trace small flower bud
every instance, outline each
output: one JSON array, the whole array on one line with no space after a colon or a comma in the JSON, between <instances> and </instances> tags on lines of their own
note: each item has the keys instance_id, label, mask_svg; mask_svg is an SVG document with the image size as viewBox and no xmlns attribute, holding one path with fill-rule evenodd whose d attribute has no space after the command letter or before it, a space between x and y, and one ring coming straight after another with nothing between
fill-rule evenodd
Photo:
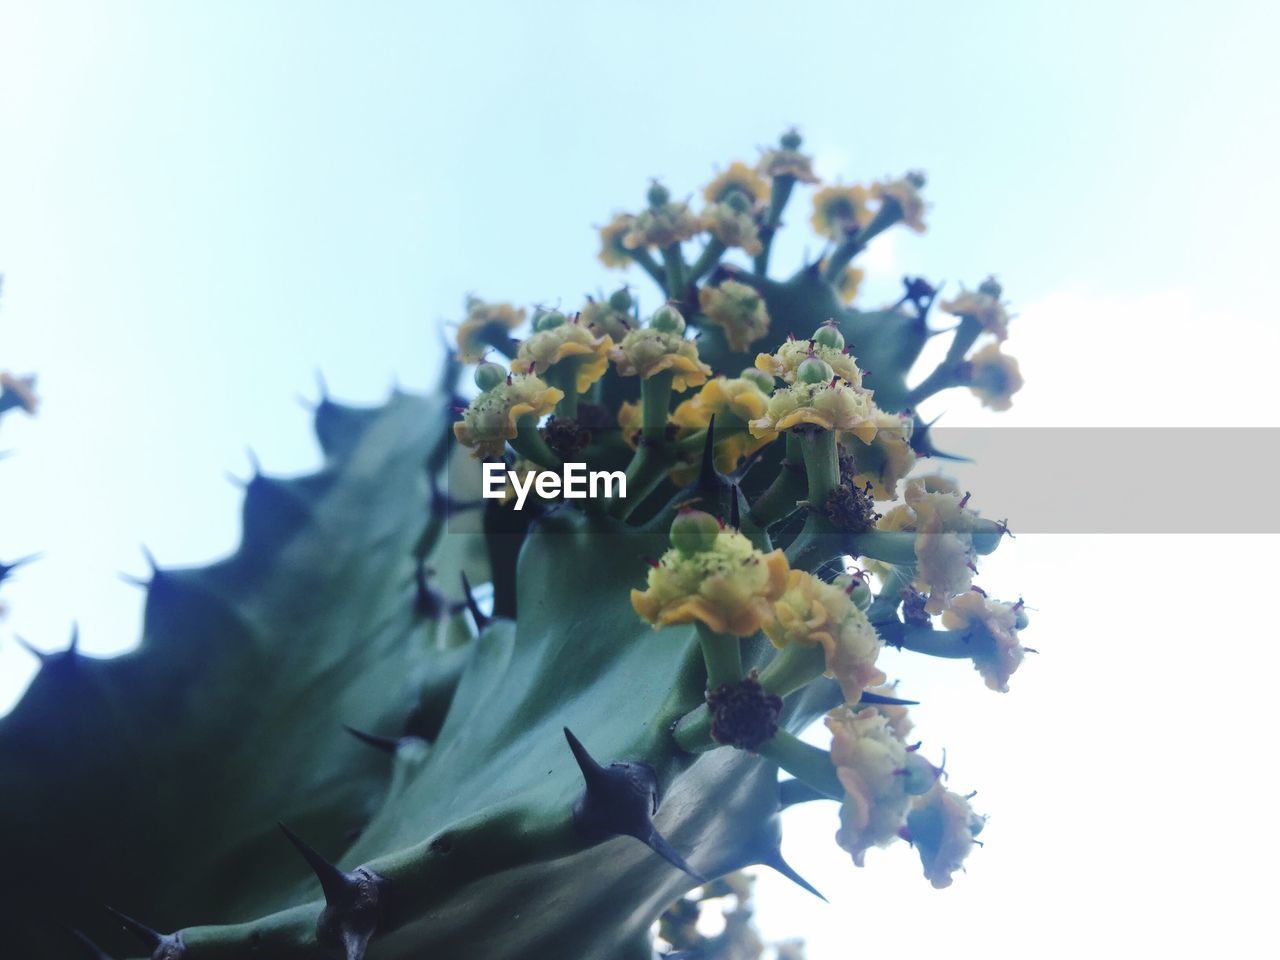
<instances>
[{"instance_id":1,"label":"small flower bud","mask_svg":"<svg viewBox=\"0 0 1280 960\"><path fill-rule=\"evenodd\" d=\"M816 357L809 357L800 364L797 373L797 383L817 384L828 382L834 377L832 367L825 361Z\"/></svg>"},{"instance_id":2,"label":"small flower bud","mask_svg":"<svg viewBox=\"0 0 1280 960\"><path fill-rule=\"evenodd\" d=\"M474 377L477 387L483 391L488 391L506 380L507 372L502 366L491 362L485 362L478 365L475 371Z\"/></svg>"},{"instance_id":3,"label":"small flower bud","mask_svg":"<svg viewBox=\"0 0 1280 960\"><path fill-rule=\"evenodd\" d=\"M626 312L630 311L633 305L633 301L628 289L623 287L611 294L608 300L610 307L615 310L621 312Z\"/></svg>"},{"instance_id":4,"label":"small flower bud","mask_svg":"<svg viewBox=\"0 0 1280 960\"><path fill-rule=\"evenodd\" d=\"M723 201L725 204L737 213L747 213L751 210L752 202L751 198L741 190L735 189L730 191Z\"/></svg>"},{"instance_id":5,"label":"small flower bud","mask_svg":"<svg viewBox=\"0 0 1280 960\"><path fill-rule=\"evenodd\" d=\"M941 772L917 752L908 752L904 770L904 786L908 794L919 796L927 793L938 779Z\"/></svg>"},{"instance_id":6,"label":"small flower bud","mask_svg":"<svg viewBox=\"0 0 1280 960\"><path fill-rule=\"evenodd\" d=\"M670 194L668 189L658 182L654 180L647 193L647 199L651 206L655 207L659 207L669 202L670 198Z\"/></svg>"},{"instance_id":7,"label":"small flower bud","mask_svg":"<svg viewBox=\"0 0 1280 960\"><path fill-rule=\"evenodd\" d=\"M835 321L828 321L816 330L812 338L815 343L837 350L843 350L845 346L845 340Z\"/></svg>"},{"instance_id":8,"label":"small flower bud","mask_svg":"<svg viewBox=\"0 0 1280 960\"><path fill-rule=\"evenodd\" d=\"M1024 606L1015 605L1014 610L1014 625L1016 630L1020 631L1026 629L1029 625L1029 617Z\"/></svg>"},{"instance_id":9,"label":"small flower bud","mask_svg":"<svg viewBox=\"0 0 1280 960\"><path fill-rule=\"evenodd\" d=\"M775 378L765 372L752 367L743 370L740 374L740 379L747 380L756 384L764 394L769 394L773 391L775 383Z\"/></svg>"},{"instance_id":10,"label":"small flower bud","mask_svg":"<svg viewBox=\"0 0 1280 960\"><path fill-rule=\"evenodd\" d=\"M1003 288L993 275L990 276L979 285L978 292L988 295L998 300L1002 296Z\"/></svg>"},{"instance_id":11,"label":"small flower bud","mask_svg":"<svg viewBox=\"0 0 1280 960\"><path fill-rule=\"evenodd\" d=\"M534 318L533 323L533 327L536 332L554 329L563 325L566 321L565 315L557 311L547 311L545 312L539 312Z\"/></svg>"},{"instance_id":12,"label":"small flower bud","mask_svg":"<svg viewBox=\"0 0 1280 960\"><path fill-rule=\"evenodd\" d=\"M802 144L802 138L798 132L794 128L781 135L779 142L781 147L786 150L798 150Z\"/></svg>"},{"instance_id":13,"label":"small flower bud","mask_svg":"<svg viewBox=\"0 0 1280 960\"><path fill-rule=\"evenodd\" d=\"M672 523L670 530L670 541L679 552L688 555L704 552L713 549L720 533L720 523L715 517L705 512L696 510L686 510L680 512Z\"/></svg>"},{"instance_id":14,"label":"small flower bud","mask_svg":"<svg viewBox=\"0 0 1280 960\"><path fill-rule=\"evenodd\" d=\"M1007 529L999 522L985 518L973 518L972 542L975 550L980 555L988 555L995 552Z\"/></svg>"},{"instance_id":15,"label":"small flower bud","mask_svg":"<svg viewBox=\"0 0 1280 960\"><path fill-rule=\"evenodd\" d=\"M922 189L925 187L927 180L923 171L910 171L905 174L904 179L917 189Z\"/></svg>"},{"instance_id":16,"label":"small flower bud","mask_svg":"<svg viewBox=\"0 0 1280 960\"><path fill-rule=\"evenodd\" d=\"M857 608L865 612L869 607L873 598L872 592L866 580L861 577L842 574L832 582L843 590Z\"/></svg>"},{"instance_id":17,"label":"small flower bud","mask_svg":"<svg viewBox=\"0 0 1280 960\"><path fill-rule=\"evenodd\" d=\"M651 318L649 326L653 329L668 333L681 334L685 331L686 324L684 318L676 308L668 304L660 308Z\"/></svg>"}]
</instances>

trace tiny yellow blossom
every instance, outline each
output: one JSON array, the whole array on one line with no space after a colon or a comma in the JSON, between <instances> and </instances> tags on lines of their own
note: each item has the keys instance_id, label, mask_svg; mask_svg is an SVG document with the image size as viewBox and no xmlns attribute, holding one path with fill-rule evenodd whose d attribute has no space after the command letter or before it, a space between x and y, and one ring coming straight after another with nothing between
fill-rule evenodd
<instances>
[{"instance_id":1,"label":"tiny yellow blossom","mask_svg":"<svg viewBox=\"0 0 1280 960\"><path fill-rule=\"evenodd\" d=\"M601 248L597 258L608 268L624 268L630 264L632 259L623 240L631 230L636 219L632 214L615 214L609 223L599 229Z\"/></svg>"},{"instance_id":2,"label":"tiny yellow blossom","mask_svg":"<svg viewBox=\"0 0 1280 960\"><path fill-rule=\"evenodd\" d=\"M764 300L754 288L734 280L727 280L717 287L705 286L699 291L699 308L713 323L722 328L731 349L736 353L745 352L751 343L767 334L770 324L770 318Z\"/></svg>"},{"instance_id":3,"label":"tiny yellow blossom","mask_svg":"<svg viewBox=\"0 0 1280 960\"><path fill-rule=\"evenodd\" d=\"M854 467L853 486L862 489L869 483L871 496L878 501L892 501L898 498L898 484L910 473L916 462L916 456L910 445L913 423L910 416L889 413L876 408L874 415L876 434L869 444L846 444L845 449L852 456Z\"/></svg>"},{"instance_id":4,"label":"tiny yellow blossom","mask_svg":"<svg viewBox=\"0 0 1280 960\"><path fill-rule=\"evenodd\" d=\"M740 532L726 529L719 532L709 549L686 553L674 547L666 552L658 564L649 571L647 590L631 590L631 602L636 612L656 628L700 621L716 633L751 636L772 618L771 603L780 596L787 583L788 565L781 549L764 555Z\"/></svg>"},{"instance_id":5,"label":"tiny yellow blossom","mask_svg":"<svg viewBox=\"0 0 1280 960\"><path fill-rule=\"evenodd\" d=\"M749 422L764 415L769 398L752 379L716 377L708 381L694 396L678 405L670 419L680 430L681 435L686 436L708 427L714 415L715 421L715 456L717 468L724 473L731 473L742 460L767 444L771 440L753 436L748 429Z\"/></svg>"},{"instance_id":6,"label":"tiny yellow blossom","mask_svg":"<svg viewBox=\"0 0 1280 960\"><path fill-rule=\"evenodd\" d=\"M895 736L887 719L871 706L858 710L844 705L830 712L824 722L832 734L831 759L846 794L841 809L841 826L836 836L837 843L851 855L856 865L864 866L865 851L876 846L886 846L897 839L910 803L906 780L902 773L907 763L907 751L903 742Z\"/></svg>"},{"instance_id":7,"label":"tiny yellow blossom","mask_svg":"<svg viewBox=\"0 0 1280 960\"><path fill-rule=\"evenodd\" d=\"M726 247L743 249L749 256L755 256L761 253L763 249L756 222L750 213L728 202L709 204L701 214L699 220L702 229L710 233Z\"/></svg>"},{"instance_id":8,"label":"tiny yellow blossom","mask_svg":"<svg viewBox=\"0 0 1280 960\"><path fill-rule=\"evenodd\" d=\"M503 455L506 441L516 437L519 421L530 416L534 421L551 412L564 395L559 389L549 387L535 375L514 374L506 380L474 397L460 421L453 424L453 431L458 441L473 451L473 456L478 459L496 459Z\"/></svg>"},{"instance_id":9,"label":"tiny yellow blossom","mask_svg":"<svg viewBox=\"0 0 1280 960\"><path fill-rule=\"evenodd\" d=\"M0 395L3 399L0 403L0 410L19 406L27 413L33 415L38 411L39 402L35 389L36 380L34 376L18 376L7 372L0 372Z\"/></svg>"},{"instance_id":10,"label":"tiny yellow blossom","mask_svg":"<svg viewBox=\"0 0 1280 960\"><path fill-rule=\"evenodd\" d=\"M489 303L473 298L468 304L467 316L459 326L457 337L459 359L464 363L475 363L481 361L489 346L486 339L494 334L509 336L511 331L519 327L525 320L525 310L506 303Z\"/></svg>"},{"instance_id":11,"label":"tiny yellow blossom","mask_svg":"<svg viewBox=\"0 0 1280 960\"><path fill-rule=\"evenodd\" d=\"M702 221L682 202L666 202L650 207L635 217L623 239L623 246L628 250L652 247L663 248L691 239L702 230Z\"/></svg>"},{"instance_id":12,"label":"tiny yellow blossom","mask_svg":"<svg viewBox=\"0 0 1280 960\"><path fill-rule=\"evenodd\" d=\"M901 221L917 233L923 233L927 230L923 218L925 204L918 190L924 185L923 175L916 173L909 173L902 178L874 183L871 189L871 196L879 200L884 204L895 204L901 217Z\"/></svg>"},{"instance_id":13,"label":"tiny yellow blossom","mask_svg":"<svg viewBox=\"0 0 1280 960\"><path fill-rule=\"evenodd\" d=\"M548 370L565 361L576 361L575 384L578 393L582 393L603 376L608 367L609 357L614 342L608 335L595 336L581 322L566 322L552 328L537 331L522 342L512 364L513 371L544 376Z\"/></svg>"},{"instance_id":14,"label":"tiny yellow blossom","mask_svg":"<svg viewBox=\"0 0 1280 960\"><path fill-rule=\"evenodd\" d=\"M830 239L839 241L868 222L870 218L867 209L868 192L865 187L858 185L843 186L831 185L818 190L814 195L811 223L815 232Z\"/></svg>"},{"instance_id":15,"label":"tiny yellow blossom","mask_svg":"<svg viewBox=\"0 0 1280 960\"><path fill-rule=\"evenodd\" d=\"M966 593L971 586L977 554L974 547L972 533L977 514L965 508L963 498L952 492L928 492L920 481L910 481L905 488L904 498L915 514L915 549L917 560L916 576L917 588L929 594L925 609L932 614L942 613L953 597Z\"/></svg>"},{"instance_id":16,"label":"tiny yellow blossom","mask_svg":"<svg viewBox=\"0 0 1280 960\"><path fill-rule=\"evenodd\" d=\"M926 877L937 890L951 886L953 873L960 869L974 845L974 839L983 829L984 819L974 813L966 798L945 789L939 780L927 793L915 799L907 819L907 829L912 843L920 856Z\"/></svg>"},{"instance_id":17,"label":"tiny yellow blossom","mask_svg":"<svg viewBox=\"0 0 1280 960\"><path fill-rule=\"evenodd\" d=\"M781 378L789 384L795 384L800 365L811 356L815 356L829 364L834 374L850 386L858 390L862 389L862 374L855 358L840 348L831 347L816 340L787 340L772 354L762 353L757 355L755 362L756 368L775 377Z\"/></svg>"},{"instance_id":18,"label":"tiny yellow blossom","mask_svg":"<svg viewBox=\"0 0 1280 960\"><path fill-rule=\"evenodd\" d=\"M758 203L768 200L770 191L768 185L760 175L744 163L735 160L728 168L717 175L704 189L704 197L709 204L721 203L735 192L740 192L754 202Z\"/></svg>"},{"instance_id":19,"label":"tiny yellow blossom","mask_svg":"<svg viewBox=\"0 0 1280 960\"><path fill-rule=\"evenodd\" d=\"M780 432L806 425L818 427L825 430L849 433L868 443L874 438L876 430L874 416L875 407L867 393L858 391L843 381L837 379L834 384L801 383L776 390L770 399L765 414L749 422L749 429L754 436L771 439Z\"/></svg>"},{"instance_id":20,"label":"tiny yellow blossom","mask_svg":"<svg viewBox=\"0 0 1280 960\"><path fill-rule=\"evenodd\" d=\"M972 318L980 324L985 332L994 334L998 340L1003 341L1007 338L1009 317L1004 307L997 297L981 289L977 291L962 291L953 299L940 301L939 305L942 310L955 316Z\"/></svg>"},{"instance_id":21,"label":"tiny yellow blossom","mask_svg":"<svg viewBox=\"0 0 1280 960\"><path fill-rule=\"evenodd\" d=\"M990 689L1007 693L1009 680L1023 660L1025 652L1018 635L1016 610L1014 605L991 600L974 590L954 598L942 615L942 624L946 629L974 631L989 641L989 645L975 643L974 664Z\"/></svg>"},{"instance_id":22,"label":"tiny yellow blossom","mask_svg":"<svg viewBox=\"0 0 1280 960\"><path fill-rule=\"evenodd\" d=\"M774 620L764 626L765 633L776 647L781 648L791 644L821 645L824 651L828 676L837 678L847 703L856 703L867 687L885 683L886 676L874 665L883 643L866 616L840 587L823 582L807 572L793 569L789 576L786 590L774 604Z\"/></svg>"},{"instance_id":23,"label":"tiny yellow blossom","mask_svg":"<svg viewBox=\"0 0 1280 960\"><path fill-rule=\"evenodd\" d=\"M625 401L620 406L617 420L622 434L622 438L631 449L636 449L638 445L638 439L643 423L643 410L641 404Z\"/></svg>"},{"instance_id":24,"label":"tiny yellow blossom","mask_svg":"<svg viewBox=\"0 0 1280 960\"><path fill-rule=\"evenodd\" d=\"M680 333L650 328L631 330L609 353L621 376L639 375L643 380L668 370L673 373L673 389L678 392L704 384L711 375L711 368L700 360L696 343L683 337Z\"/></svg>"},{"instance_id":25,"label":"tiny yellow blossom","mask_svg":"<svg viewBox=\"0 0 1280 960\"><path fill-rule=\"evenodd\" d=\"M1012 396L1025 384L1016 359L1001 352L997 344L989 344L969 358L969 387L985 407L1000 411L1009 409L1012 405Z\"/></svg>"}]
</instances>

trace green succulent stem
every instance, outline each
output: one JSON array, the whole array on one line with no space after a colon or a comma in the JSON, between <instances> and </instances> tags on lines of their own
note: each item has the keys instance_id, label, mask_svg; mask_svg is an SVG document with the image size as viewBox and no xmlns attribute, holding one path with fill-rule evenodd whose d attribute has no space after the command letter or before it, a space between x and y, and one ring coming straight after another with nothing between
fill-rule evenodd
<instances>
[{"instance_id":1,"label":"green succulent stem","mask_svg":"<svg viewBox=\"0 0 1280 960\"><path fill-rule=\"evenodd\" d=\"M520 346L519 342L511 337L500 324L492 324L484 327L479 331L477 339L481 342L494 349L509 360L513 359L517 354Z\"/></svg>"},{"instance_id":2,"label":"green succulent stem","mask_svg":"<svg viewBox=\"0 0 1280 960\"><path fill-rule=\"evenodd\" d=\"M913 406L943 390L964 384L959 372L964 356L974 343L983 330L981 323L974 317L964 316L955 329L952 341L944 358L932 372L908 394L908 404Z\"/></svg>"},{"instance_id":3,"label":"green succulent stem","mask_svg":"<svg viewBox=\"0 0 1280 960\"><path fill-rule=\"evenodd\" d=\"M644 248L637 248L628 252L632 260L646 272L660 288L665 290L666 276L663 268Z\"/></svg>"},{"instance_id":4,"label":"green succulent stem","mask_svg":"<svg viewBox=\"0 0 1280 960\"><path fill-rule=\"evenodd\" d=\"M783 174L773 178L771 188L769 207L761 231L762 251L754 258L753 265L755 274L762 277L767 274L773 239L793 190L796 183L795 175Z\"/></svg>"},{"instance_id":5,"label":"green succulent stem","mask_svg":"<svg viewBox=\"0 0 1280 960\"><path fill-rule=\"evenodd\" d=\"M971 659L991 653L992 641L981 630L937 630L921 625L905 625L898 621L877 625L877 630L887 642L913 652L944 659Z\"/></svg>"},{"instance_id":6,"label":"green succulent stem","mask_svg":"<svg viewBox=\"0 0 1280 960\"><path fill-rule=\"evenodd\" d=\"M750 508L749 515L753 522L763 529L793 514L799 507L798 501L803 498L805 490L805 478L803 470L803 456L798 435L789 431L785 436L786 452L778 473L770 485Z\"/></svg>"},{"instance_id":7,"label":"green succulent stem","mask_svg":"<svg viewBox=\"0 0 1280 960\"><path fill-rule=\"evenodd\" d=\"M864 227L846 237L836 248L828 259L827 267L823 270L823 278L829 282L834 282L839 276L841 272L870 242L873 238L902 220L902 210L897 201L886 197L872 220Z\"/></svg>"},{"instance_id":8,"label":"green succulent stem","mask_svg":"<svg viewBox=\"0 0 1280 960\"><path fill-rule=\"evenodd\" d=\"M713 690L724 684L732 684L742 679L743 671L740 640L737 636L717 633L699 621L697 628L698 637L707 671L707 689Z\"/></svg>"},{"instance_id":9,"label":"green succulent stem","mask_svg":"<svg viewBox=\"0 0 1280 960\"><path fill-rule=\"evenodd\" d=\"M823 429L799 430L799 441L805 465L809 514L802 529L787 550L788 559L793 567L811 568L842 553L839 533L822 512L827 502L840 483L838 452L834 433Z\"/></svg>"},{"instance_id":10,"label":"green succulent stem","mask_svg":"<svg viewBox=\"0 0 1280 960\"><path fill-rule=\"evenodd\" d=\"M566 418L576 418L578 413L579 395L577 388L577 373L582 361L580 357L568 357L553 365L547 370L546 381L549 385L559 388L564 395L555 408L556 416Z\"/></svg>"},{"instance_id":11,"label":"green succulent stem","mask_svg":"<svg viewBox=\"0 0 1280 960\"><path fill-rule=\"evenodd\" d=\"M825 652L820 645L791 643L776 653L759 675L759 681L767 692L783 697L802 688L822 674L826 668Z\"/></svg>"},{"instance_id":12,"label":"green succulent stem","mask_svg":"<svg viewBox=\"0 0 1280 960\"><path fill-rule=\"evenodd\" d=\"M780 730L761 746L759 752L788 773L832 799L843 799L844 791L827 751L806 743L784 730Z\"/></svg>"},{"instance_id":13,"label":"green succulent stem","mask_svg":"<svg viewBox=\"0 0 1280 960\"><path fill-rule=\"evenodd\" d=\"M516 436L508 441L512 448L522 457L535 463L544 469L557 470L562 466L562 461L546 444L537 428L537 418L531 414L526 414L517 421Z\"/></svg>"},{"instance_id":14,"label":"green succulent stem","mask_svg":"<svg viewBox=\"0 0 1280 960\"><path fill-rule=\"evenodd\" d=\"M910 585L912 578L911 567L893 566L888 575L882 588L867 610L868 619L878 626L881 622L896 623L896 612L901 601L900 590Z\"/></svg>"},{"instance_id":15,"label":"green succulent stem","mask_svg":"<svg viewBox=\"0 0 1280 960\"><path fill-rule=\"evenodd\" d=\"M662 253L665 270L666 290L669 298L678 301L682 298L685 287L685 278L687 269L679 243L674 243L662 249Z\"/></svg>"},{"instance_id":16,"label":"green succulent stem","mask_svg":"<svg viewBox=\"0 0 1280 960\"><path fill-rule=\"evenodd\" d=\"M673 729L673 737L679 747L689 753L703 753L719 746L711 736L712 718L708 707L703 703L680 719Z\"/></svg>"},{"instance_id":17,"label":"green succulent stem","mask_svg":"<svg viewBox=\"0 0 1280 960\"><path fill-rule=\"evenodd\" d=\"M687 280L689 284L696 283L718 263L728 247L717 237L712 236L708 240L701 254L689 270Z\"/></svg>"}]
</instances>

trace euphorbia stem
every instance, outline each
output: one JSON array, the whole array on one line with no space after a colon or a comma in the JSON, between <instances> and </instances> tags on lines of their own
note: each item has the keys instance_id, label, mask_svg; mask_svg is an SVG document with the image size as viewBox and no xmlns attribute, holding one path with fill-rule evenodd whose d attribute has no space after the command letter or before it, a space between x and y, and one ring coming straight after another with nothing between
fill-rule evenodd
<instances>
[{"instance_id":1,"label":"euphorbia stem","mask_svg":"<svg viewBox=\"0 0 1280 960\"><path fill-rule=\"evenodd\" d=\"M561 390L564 397L556 404L555 415L563 418L576 418L578 409L579 396L577 388L577 373L581 360L575 356L560 361L548 370L546 381Z\"/></svg>"},{"instance_id":2,"label":"euphorbia stem","mask_svg":"<svg viewBox=\"0 0 1280 960\"><path fill-rule=\"evenodd\" d=\"M762 252L755 257L753 265L755 274L764 277L767 273L773 238L797 179L792 174L784 174L773 178L771 190L769 209L761 232Z\"/></svg>"},{"instance_id":3,"label":"euphorbia stem","mask_svg":"<svg viewBox=\"0 0 1280 960\"><path fill-rule=\"evenodd\" d=\"M777 653L759 675L759 681L767 692L783 697L803 687L823 673L826 668L824 649L817 644L806 645L792 642Z\"/></svg>"},{"instance_id":4,"label":"euphorbia stem","mask_svg":"<svg viewBox=\"0 0 1280 960\"><path fill-rule=\"evenodd\" d=\"M735 683L742 679L743 670L739 637L715 632L699 621L697 628L699 640L707 670L707 690L713 690L726 683Z\"/></svg>"},{"instance_id":5,"label":"euphorbia stem","mask_svg":"<svg viewBox=\"0 0 1280 960\"><path fill-rule=\"evenodd\" d=\"M546 469L557 470L562 466L562 461L546 444L537 429L537 420L532 414L528 414L518 420L516 436L508 441L511 447L524 458Z\"/></svg>"},{"instance_id":6,"label":"euphorbia stem","mask_svg":"<svg viewBox=\"0 0 1280 960\"><path fill-rule=\"evenodd\" d=\"M785 730L780 730L760 747L759 752L798 779L833 799L843 799L844 791L827 751L803 742Z\"/></svg>"}]
</instances>

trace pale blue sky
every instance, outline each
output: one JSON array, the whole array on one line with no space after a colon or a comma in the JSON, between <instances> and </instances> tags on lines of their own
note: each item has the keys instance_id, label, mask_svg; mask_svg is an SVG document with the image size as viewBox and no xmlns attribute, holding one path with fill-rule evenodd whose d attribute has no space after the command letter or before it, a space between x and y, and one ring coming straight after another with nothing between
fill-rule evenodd
<instances>
[{"instance_id":1,"label":"pale blue sky","mask_svg":"<svg viewBox=\"0 0 1280 960\"><path fill-rule=\"evenodd\" d=\"M249 445L270 471L301 471L317 459L296 394L313 395L317 368L341 398L374 401L393 380L420 386L432 376L442 321L456 318L464 294L569 305L615 278L596 263L593 224L637 202L655 174L681 194L796 123L825 176L855 181L920 166L929 172L929 235L897 236L870 252L869 300L892 292L902 271L972 284L996 270L1019 312L1010 343L1030 381L1005 423L1276 423L1273 227L1280 205L1274 10L1260 3L642 3L0 2L0 368L39 372L46 407L37 421L5 418L0 446L15 454L0 466L0 560L43 549L48 555L5 588L11 611L0 627L0 710L12 701L34 667L10 635L57 648L78 617L86 651L106 654L136 642L139 597L114 576L143 570L142 542L165 564L205 561L236 541L238 495L224 472L247 474ZM859 873L832 846L827 813L797 827L788 850L837 901L837 909L806 904L771 886L765 926L810 936L817 960L897 942L931 910L944 920L914 935L924 949L1012 957L1055 918L1054 897L1086 897L1098 916L1173 957L1201 941L1249 947L1250 860L1227 863L1175 833L1209 834L1167 811L1184 763L1256 764L1240 745L1194 731L1169 741L1165 719L1194 688L1219 679L1203 665L1203 631L1257 630L1246 611L1179 608L1158 593L1225 544L1024 537L1003 551L983 580L1040 600L1035 645L1049 651L1006 699L948 672L924 713L962 786L982 786L994 839L952 892L930 892L906 850L884 853ZM1098 713L1062 720L1102 683L1140 686L1129 731ZM1230 542L1231 569L1273 561L1256 539ZM1160 933L1167 910L1209 911L1179 937ZM995 422L962 398L947 400L954 422ZM883 918L873 931L844 929L856 908ZM1240 889L1195 884L1207 871L1235 873ZM1092 597L1080 598L1081 569L1102 562ZM1081 469L1102 491L1107 469L1150 469L1138 463ZM1136 636L1165 636L1170 646L1111 648ZM1091 830L1093 861L1082 864L1075 834ZM796 263L806 243L793 239L774 262ZM1243 485L1228 477L1208 492L1227 496ZM1124 823L1145 816L1141 837Z\"/></svg>"}]
</instances>

